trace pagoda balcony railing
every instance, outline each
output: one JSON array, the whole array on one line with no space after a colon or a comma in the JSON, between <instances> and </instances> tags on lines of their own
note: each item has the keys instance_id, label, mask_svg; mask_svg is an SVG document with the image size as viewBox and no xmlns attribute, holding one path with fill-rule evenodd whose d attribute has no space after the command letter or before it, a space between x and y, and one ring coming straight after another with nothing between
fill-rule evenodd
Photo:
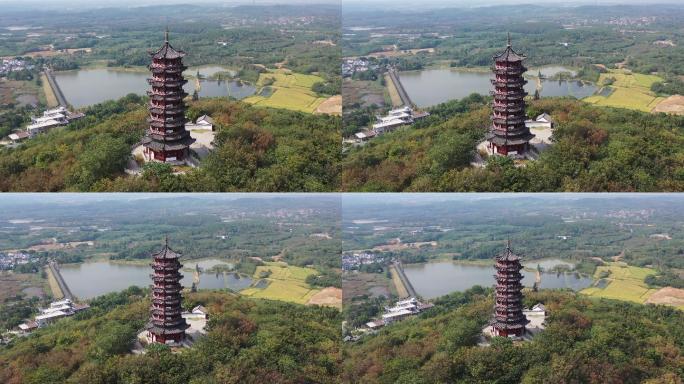
<instances>
[{"instance_id":1,"label":"pagoda balcony railing","mask_svg":"<svg viewBox=\"0 0 684 384\"><path fill-rule=\"evenodd\" d=\"M152 314L155 315L162 317L172 316L181 314L182 311L181 308L167 308L163 309L156 309L152 310Z\"/></svg>"},{"instance_id":2,"label":"pagoda balcony railing","mask_svg":"<svg viewBox=\"0 0 684 384\"><path fill-rule=\"evenodd\" d=\"M505 116L497 115L493 115L492 120L498 124L517 124L524 123L526 119L526 117L517 116L513 115ZM511 270L515 268L511 268L499 267L497 265L497 269L504 270Z\"/></svg>"},{"instance_id":3,"label":"pagoda balcony railing","mask_svg":"<svg viewBox=\"0 0 684 384\"><path fill-rule=\"evenodd\" d=\"M185 119L170 118L163 120L159 120L152 118L148 118L148 123L152 126L156 128L177 128L185 126Z\"/></svg>"},{"instance_id":4,"label":"pagoda balcony railing","mask_svg":"<svg viewBox=\"0 0 684 384\"><path fill-rule=\"evenodd\" d=\"M164 305L169 306L177 305L182 300L179 298L173 298L161 297L159 298L153 298L152 303L153 301L153 305L157 305L164 306Z\"/></svg>"},{"instance_id":5,"label":"pagoda balcony railing","mask_svg":"<svg viewBox=\"0 0 684 384\"><path fill-rule=\"evenodd\" d=\"M498 112L517 112L524 111L525 106L518 104L512 103L508 104L498 103L494 103L493 105L493 109Z\"/></svg>"},{"instance_id":6,"label":"pagoda balcony railing","mask_svg":"<svg viewBox=\"0 0 684 384\"><path fill-rule=\"evenodd\" d=\"M518 100L523 99L526 95L527 97L527 92L506 92L494 91L490 91L490 95L494 96L495 100L499 100L503 99L508 100Z\"/></svg>"},{"instance_id":7,"label":"pagoda balcony railing","mask_svg":"<svg viewBox=\"0 0 684 384\"><path fill-rule=\"evenodd\" d=\"M154 63L153 61L153 63L149 65L149 69L153 72L160 71L181 71L179 72L185 71L188 67L182 64L174 64Z\"/></svg>"},{"instance_id":8,"label":"pagoda balcony railing","mask_svg":"<svg viewBox=\"0 0 684 384\"><path fill-rule=\"evenodd\" d=\"M169 93L169 94L162 93L150 91L146 94L156 101L162 101L178 102L182 101L188 94L184 92Z\"/></svg>"},{"instance_id":9,"label":"pagoda balcony railing","mask_svg":"<svg viewBox=\"0 0 684 384\"><path fill-rule=\"evenodd\" d=\"M496 263L495 265L495 269L505 271L512 270L516 272L524 268L521 265L517 264L508 264ZM521 117L513 115L507 116L500 116L494 115L493 118L504 119L508 119L519 118Z\"/></svg>"},{"instance_id":10,"label":"pagoda balcony railing","mask_svg":"<svg viewBox=\"0 0 684 384\"><path fill-rule=\"evenodd\" d=\"M160 293L164 294L171 293L171 294L180 292L183 289L180 287L155 287L151 289L153 290L152 291L156 293Z\"/></svg>"},{"instance_id":11,"label":"pagoda balcony railing","mask_svg":"<svg viewBox=\"0 0 684 384\"><path fill-rule=\"evenodd\" d=\"M148 83L154 87L167 88L179 88L183 86L183 85L188 82L186 80L180 81L158 81L151 79L147 79Z\"/></svg>"},{"instance_id":12,"label":"pagoda balcony railing","mask_svg":"<svg viewBox=\"0 0 684 384\"><path fill-rule=\"evenodd\" d=\"M162 265L154 264L154 263L149 265L156 271L176 271L181 268L176 265Z\"/></svg>"},{"instance_id":13,"label":"pagoda balcony railing","mask_svg":"<svg viewBox=\"0 0 684 384\"><path fill-rule=\"evenodd\" d=\"M521 73L527 72L527 68L523 65L503 65L493 64L495 65L490 68L494 71L510 71L508 72L514 71L512 72L522 71Z\"/></svg>"},{"instance_id":14,"label":"pagoda balcony railing","mask_svg":"<svg viewBox=\"0 0 684 384\"><path fill-rule=\"evenodd\" d=\"M182 279L183 275L178 272L169 274L165 273L158 273L150 274L150 277L153 278L173 278Z\"/></svg>"},{"instance_id":15,"label":"pagoda balcony railing","mask_svg":"<svg viewBox=\"0 0 684 384\"><path fill-rule=\"evenodd\" d=\"M528 83L527 80L515 80L511 81L511 80L490 79L490 82L497 87L514 88L519 88L524 87L524 85Z\"/></svg>"},{"instance_id":16,"label":"pagoda balcony railing","mask_svg":"<svg viewBox=\"0 0 684 384\"><path fill-rule=\"evenodd\" d=\"M158 293L153 293L152 297L152 301L153 305L178 305L182 299L180 293L177 293L169 295L162 293L156 292Z\"/></svg>"},{"instance_id":17,"label":"pagoda balcony railing","mask_svg":"<svg viewBox=\"0 0 684 384\"><path fill-rule=\"evenodd\" d=\"M167 113L165 114L180 114L184 113L184 108L180 106L176 105L169 106L169 107L151 104L148 106L148 110L152 113L161 114Z\"/></svg>"}]
</instances>

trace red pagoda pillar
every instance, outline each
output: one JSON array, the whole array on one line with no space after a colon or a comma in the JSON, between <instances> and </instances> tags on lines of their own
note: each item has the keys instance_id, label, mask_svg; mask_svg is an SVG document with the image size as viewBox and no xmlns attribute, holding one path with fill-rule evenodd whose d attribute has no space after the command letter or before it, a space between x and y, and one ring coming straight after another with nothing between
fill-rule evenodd
<instances>
[{"instance_id":1,"label":"red pagoda pillar","mask_svg":"<svg viewBox=\"0 0 684 384\"><path fill-rule=\"evenodd\" d=\"M182 299L181 293L182 289L180 282L183 277L179 272L183 265L178 261L181 255L175 252L169 247L167 238L162 249L152 255L154 261L150 265L155 272L149 276L153 279L152 294L151 317L147 329L153 342L164 343L169 341L180 342L185 338L185 330L190 327L181 315L182 311L181 303Z\"/></svg>"},{"instance_id":2,"label":"red pagoda pillar","mask_svg":"<svg viewBox=\"0 0 684 384\"><path fill-rule=\"evenodd\" d=\"M183 85L188 81L183 78L182 72L188 68L182 64L182 59L185 55L184 51L176 50L169 43L167 30L164 44L158 51L149 53L152 57L152 62L149 68L153 75L147 82L152 86L152 90L147 92L150 97L148 122L150 127L142 141L147 160L177 164L184 164L189 154L189 147L195 141L185 128L186 119L185 114L186 107L183 100L187 95L183 89Z\"/></svg>"},{"instance_id":3,"label":"red pagoda pillar","mask_svg":"<svg viewBox=\"0 0 684 384\"><path fill-rule=\"evenodd\" d=\"M489 148L493 154L507 155L512 154L521 154L529 150L529 142L534 136L525 125L526 115L525 111L526 107L524 98L527 94L524 89L524 85L528 82L522 76L527 69L523 64L525 56L516 53L511 47L509 34L508 45L505 51L493 57L494 63L493 72L495 76L491 81L495 89L491 93L494 97L493 106L492 123L487 139L489 143Z\"/></svg>"},{"instance_id":4,"label":"red pagoda pillar","mask_svg":"<svg viewBox=\"0 0 684 384\"><path fill-rule=\"evenodd\" d=\"M511 249L509 241L505 250L495 257L496 280L495 291L495 311L494 318L491 324L493 328L494 335L503 337L514 336L522 336L525 330L525 327L529 322L523 313L522 298L523 298L521 281L523 277L520 271L523 268L520 262L520 257L514 254Z\"/></svg>"}]
</instances>

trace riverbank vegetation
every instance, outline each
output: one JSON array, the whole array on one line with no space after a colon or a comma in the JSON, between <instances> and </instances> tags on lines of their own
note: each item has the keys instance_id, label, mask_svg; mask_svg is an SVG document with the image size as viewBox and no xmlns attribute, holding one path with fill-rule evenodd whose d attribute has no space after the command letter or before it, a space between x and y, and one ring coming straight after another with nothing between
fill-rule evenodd
<instances>
[{"instance_id":1,"label":"riverbank vegetation","mask_svg":"<svg viewBox=\"0 0 684 384\"><path fill-rule=\"evenodd\" d=\"M491 291L477 287L468 291L455 293L436 299L434 308L419 316L385 328L377 334L364 337L360 342L345 344L343 382L356 383L387 383L391 382L416 383L474 382L521 383L569 382L608 383L676 382L682 374L684 339L684 316L680 311L662 306L644 305L616 301L591 299L573 293L543 290L537 293L527 292L523 305L528 307L540 302L546 306L548 326L530 342L515 343L503 338L494 338L488 347L477 346L479 336L491 315L493 302Z\"/></svg>"},{"instance_id":2,"label":"riverbank vegetation","mask_svg":"<svg viewBox=\"0 0 684 384\"><path fill-rule=\"evenodd\" d=\"M6 346L0 346L0 381L4 383L127 382L201 383L212 382L241 383L261 383L266 376L272 383L337 383L340 372L339 333L339 310L324 307L298 305L274 301L245 298L226 293L206 292L185 294L184 307L203 305L210 313L208 333L191 348L173 354L170 349L158 346L149 347L145 355L134 355L130 353L136 334L143 329L149 316L149 297L146 290L131 288L125 291L100 297L93 301L89 310L37 331L28 337L15 339Z\"/></svg>"},{"instance_id":3,"label":"riverbank vegetation","mask_svg":"<svg viewBox=\"0 0 684 384\"><path fill-rule=\"evenodd\" d=\"M517 166L511 159L503 157L489 157L484 168L471 167L476 145L483 140L489 125L490 110L486 98L476 95L445 103L429 109L433 116L421 123L373 139L366 145L348 150L342 163L342 189L348 191L523 191L684 191L684 165L682 161L684 140L684 117L680 117L607 108L597 108L577 100L566 98L548 98L531 102L528 108L528 116L535 116L543 112L549 113L556 121L552 139L554 143L535 160L527 162L525 166Z\"/></svg>"}]
</instances>

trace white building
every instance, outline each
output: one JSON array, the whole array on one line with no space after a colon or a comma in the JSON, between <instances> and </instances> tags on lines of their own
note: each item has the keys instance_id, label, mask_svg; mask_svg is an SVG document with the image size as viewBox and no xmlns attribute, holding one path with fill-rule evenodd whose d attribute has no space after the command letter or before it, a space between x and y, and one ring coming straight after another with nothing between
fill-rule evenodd
<instances>
[{"instance_id":1,"label":"white building","mask_svg":"<svg viewBox=\"0 0 684 384\"><path fill-rule=\"evenodd\" d=\"M213 127L214 121L212 118L207 115L203 115L196 119L195 123L186 123L185 128L189 131L196 130L209 131L213 131Z\"/></svg>"},{"instance_id":2,"label":"white building","mask_svg":"<svg viewBox=\"0 0 684 384\"><path fill-rule=\"evenodd\" d=\"M416 113L410 106L406 106L396 109L390 110L386 116L378 117L377 123L372 126L372 131L376 134L381 134L386 132L390 132L403 125L408 125L412 124L417 120L430 115L426 112L420 113Z\"/></svg>"},{"instance_id":3,"label":"white building","mask_svg":"<svg viewBox=\"0 0 684 384\"><path fill-rule=\"evenodd\" d=\"M525 123L526 127L531 129L536 128L545 128L550 129L554 128L555 123L551 117L551 116L546 113L542 113L541 115L537 116L537 118L533 120L526 120Z\"/></svg>"},{"instance_id":4,"label":"white building","mask_svg":"<svg viewBox=\"0 0 684 384\"><path fill-rule=\"evenodd\" d=\"M25 128L29 136L32 137L56 127L67 125L70 121L81 118L85 115L81 113L72 113L63 106L62 106L44 111L42 117L32 118L32 123Z\"/></svg>"}]
</instances>

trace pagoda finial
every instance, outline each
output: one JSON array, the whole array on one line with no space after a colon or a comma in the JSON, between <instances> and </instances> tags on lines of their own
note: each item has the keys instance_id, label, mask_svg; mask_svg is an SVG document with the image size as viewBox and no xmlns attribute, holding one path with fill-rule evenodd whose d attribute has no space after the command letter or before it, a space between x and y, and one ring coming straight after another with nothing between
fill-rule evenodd
<instances>
[{"instance_id":1,"label":"pagoda finial","mask_svg":"<svg viewBox=\"0 0 684 384\"><path fill-rule=\"evenodd\" d=\"M166 235L165 238L165 247L168 247L168 235Z\"/></svg>"},{"instance_id":2,"label":"pagoda finial","mask_svg":"<svg viewBox=\"0 0 684 384\"><path fill-rule=\"evenodd\" d=\"M165 42L168 43L169 41L169 29L167 24L165 31Z\"/></svg>"},{"instance_id":3,"label":"pagoda finial","mask_svg":"<svg viewBox=\"0 0 684 384\"><path fill-rule=\"evenodd\" d=\"M508 33L508 40L507 38L508 43L508 47L511 47L511 36L509 31Z\"/></svg>"},{"instance_id":4,"label":"pagoda finial","mask_svg":"<svg viewBox=\"0 0 684 384\"><path fill-rule=\"evenodd\" d=\"M511 245L510 236L507 240L507 249L509 250L511 249Z\"/></svg>"}]
</instances>

